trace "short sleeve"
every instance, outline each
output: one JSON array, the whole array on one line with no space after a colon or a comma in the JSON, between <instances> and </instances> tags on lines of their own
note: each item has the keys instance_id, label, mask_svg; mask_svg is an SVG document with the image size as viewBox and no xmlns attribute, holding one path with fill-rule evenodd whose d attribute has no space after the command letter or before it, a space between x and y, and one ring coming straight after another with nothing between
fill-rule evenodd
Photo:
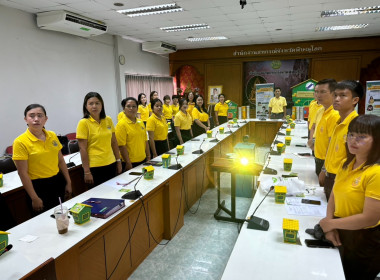
<instances>
[{"instance_id":1,"label":"short sleeve","mask_svg":"<svg viewBox=\"0 0 380 280\"><path fill-rule=\"evenodd\" d=\"M181 122L179 114L181 113L177 113L174 119L174 126L180 127Z\"/></svg>"},{"instance_id":2,"label":"short sleeve","mask_svg":"<svg viewBox=\"0 0 380 280\"><path fill-rule=\"evenodd\" d=\"M214 111L218 112L219 111L220 103L217 103L214 108Z\"/></svg>"},{"instance_id":3,"label":"short sleeve","mask_svg":"<svg viewBox=\"0 0 380 280\"><path fill-rule=\"evenodd\" d=\"M271 98L269 102L269 103L268 107L272 107L273 105L273 98Z\"/></svg>"},{"instance_id":4,"label":"short sleeve","mask_svg":"<svg viewBox=\"0 0 380 280\"><path fill-rule=\"evenodd\" d=\"M287 102L285 97L283 97L283 106L287 106Z\"/></svg>"},{"instance_id":5,"label":"short sleeve","mask_svg":"<svg viewBox=\"0 0 380 280\"><path fill-rule=\"evenodd\" d=\"M87 119L84 118L80 120L77 126L76 134L76 138L79 139L88 139L89 130L87 125L86 123Z\"/></svg>"},{"instance_id":6,"label":"short sleeve","mask_svg":"<svg viewBox=\"0 0 380 280\"><path fill-rule=\"evenodd\" d=\"M153 120L150 116L147 121L146 128L147 131L155 131L155 123L154 118Z\"/></svg>"},{"instance_id":7,"label":"short sleeve","mask_svg":"<svg viewBox=\"0 0 380 280\"><path fill-rule=\"evenodd\" d=\"M122 146L126 145L126 140L127 134L125 128L123 124L124 122L120 121L122 122L118 122L118 124L116 126L115 133L118 144L118 146Z\"/></svg>"},{"instance_id":8,"label":"short sleeve","mask_svg":"<svg viewBox=\"0 0 380 280\"><path fill-rule=\"evenodd\" d=\"M142 111L142 105L139 105L138 108L138 113L140 113L141 115Z\"/></svg>"},{"instance_id":9,"label":"short sleeve","mask_svg":"<svg viewBox=\"0 0 380 280\"><path fill-rule=\"evenodd\" d=\"M199 114L200 115L198 108L197 110L197 108L193 108L192 113L192 118L195 120L200 118Z\"/></svg>"},{"instance_id":10,"label":"short sleeve","mask_svg":"<svg viewBox=\"0 0 380 280\"><path fill-rule=\"evenodd\" d=\"M378 200L380 200L380 187L379 189L380 181L380 165L377 165L377 164L369 168L372 169L367 171L369 173L368 175L367 182L363 183L366 184L365 196L368 197Z\"/></svg>"},{"instance_id":11,"label":"short sleeve","mask_svg":"<svg viewBox=\"0 0 380 280\"><path fill-rule=\"evenodd\" d=\"M13 154L12 159L15 160L28 160L29 156L29 154L26 147L25 146L20 140L16 139L13 144Z\"/></svg>"}]
</instances>

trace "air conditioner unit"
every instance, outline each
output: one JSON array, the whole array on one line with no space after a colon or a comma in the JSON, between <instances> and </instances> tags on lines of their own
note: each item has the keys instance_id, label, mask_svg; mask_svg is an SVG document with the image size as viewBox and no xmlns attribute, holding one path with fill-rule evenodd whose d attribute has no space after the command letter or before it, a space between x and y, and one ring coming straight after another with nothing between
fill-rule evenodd
<instances>
[{"instance_id":1,"label":"air conditioner unit","mask_svg":"<svg viewBox=\"0 0 380 280\"><path fill-rule=\"evenodd\" d=\"M84 17L70 12L64 11L52 11L48 12L37 13L37 26L42 29L57 31L71 34L84 37L96 36L107 32L107 26L103 22Z\"/></svg>"},{"instance_id":2,"label":"air conditioner unit","mask_svg":"<svg viewBox=\"0 0 380 280\"><path fill-rule=\"evenodd\" d=\"M153 53L158 54L167 54L176 52L177 50L176 46L171 44L159 41L155 41L153 42L146 42L142 43L142 50L144 51Z\"/></svg>"}]
</instances>

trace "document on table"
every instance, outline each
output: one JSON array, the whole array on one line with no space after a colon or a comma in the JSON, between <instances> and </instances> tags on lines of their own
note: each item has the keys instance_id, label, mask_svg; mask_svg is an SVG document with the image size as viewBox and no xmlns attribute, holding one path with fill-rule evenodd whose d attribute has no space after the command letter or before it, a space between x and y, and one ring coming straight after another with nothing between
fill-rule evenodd
<instances>
[{"instance_id":1,"label":"document on table","mask_svg":"<svg viewBox=\"0 0 380 280\"><path fill-rule=\"evenodd\" d=\"M305 204L300 201L305 198L301 197L287 197L285 202L285 206L288 214L291 215L305 216L309 216L326 217L327 203L323 201L321 201L321 205L317 205ZM320 199L315 197L307 197L307 199L317 200L320 201Z\"/></svg>"}]
</instances>

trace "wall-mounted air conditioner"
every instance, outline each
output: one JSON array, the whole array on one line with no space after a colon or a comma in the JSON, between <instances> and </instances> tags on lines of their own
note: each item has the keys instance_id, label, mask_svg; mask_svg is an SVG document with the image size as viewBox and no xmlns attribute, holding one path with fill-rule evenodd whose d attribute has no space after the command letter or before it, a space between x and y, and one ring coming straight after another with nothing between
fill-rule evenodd
<instances>
[{"instance_id":1,"label":"wall-mounted air conditioner","mask_svg":"<svg viewBox=\"0 0 380 280\"><path fill-rule=\"evenodd\" d=\"M37 13L37 26L42 29L57 31L71 34L84 37L96 36L107 32L107 26L103 22L84 17L70 12L64 11L52 11L48 12Z\"/></svg>"},{"instance_id":2,"label":"wall-mounted air conditioner","mask_svg":"<svg viewBox=\"0 0 380 280\"><path fill-rule=\"evenodd\" d=\"M177 50L176 46L171 44L159 41L155 41L153 42L146 42L142 43L142 50L144 51L153 53L158 54L167 54L176 52Z\"/></svg>"}]
</instances>

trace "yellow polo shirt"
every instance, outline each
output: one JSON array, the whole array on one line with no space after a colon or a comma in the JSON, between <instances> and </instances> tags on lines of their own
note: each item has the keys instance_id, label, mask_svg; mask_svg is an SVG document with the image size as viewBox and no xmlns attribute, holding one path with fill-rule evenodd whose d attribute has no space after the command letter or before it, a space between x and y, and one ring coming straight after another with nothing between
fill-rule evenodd
<instances>
[{"instance_id":1,"label":"yellow polo shirt","mask_svg":"<svg viewBox=\"0 0 380 280\"><path fill-rule=\"evenodd\" d=\"M80 120L78 124L76 133L77 139L83 139L87 140L87 151L89 159L89 167L97 167L110 165L116 161L111 145L112 135L115 131L115 129L111 118L107 116L98 123L97 121L90 116L89 118L84 118Z\"/></svg>"},{"instance_id":2,"label":"yellow polo shirt","mask_svg":"<svg viewBox=\"0 0 380 280\"><path fill-rule=\"evenodd\" d=\"M280 96L279 98L274 97L270 99L269 106L273 110L270 112L274 113L279 114L277 113L282 113L284 112L283 107L288 105L287 104L286 99L284 97Z\"/></svg>"},{"instance_id":3,"label":"yellow polo shirt","mask_svg":"<svg viewBox=\"0 0 380 280\"><path fill-rule=\"evenodd\" d=\"M186 110L190 115L191 117L191 114L193 110L193 109L195 106L195 102L188 102L188 109Z\"/></svg>"},{"instance_id":4,"label":"yellow polo shirt","mask_svg":"<svg viewBox=\"0 0 380 280\"><path fill-rule=\"evenodd\" d=\"M347 133L348 129L348 126L353 119L358 116L357 112L354 110L345 118L343 122L340 123L340 117L331 137L326 156L325 161L325 165L326 171L330 173L337 174L339 167L339 165L343 159L346 159L346 145L345 147Z\"/></svg>"},{"instance_id":5,"label":"yellow polo shirt","mask_svg":"<svg viewBox=\"0 0 380 280\"><path fill-rule=\"evenodd\" d=\"M146 122L149 117L149 107L147 106L143 106L141 103L138 107L138 113L140 114L140 118L141 120Z\"/></svg>"},{"instance_id":6,"label":"yellow polo shirt","mask_svg":"<svg viewBox=\"0 0 380 280\"><path fill-rule=\"evenodd\" d=\"M154 113L148 118L146 128L147 132L152 131L154 132L154 140L160 140L158 141L166 140L168 135L168 125L165 118L163 117L162 116L160 120Z\"/></svg>"},{"instance_id":7,"label":"yellow polo shirt","mask_svg":"<svg viewBox=\"0 0 380 280\"><path fill-rule=\"evenodd\" d=\"M119 121L124 118L126 118L126 116L124 112L125 111L122 111L118 114L117 119Z\"/></svg>"},{"instance_id":8,"label":"yellow polo shirt","mask_svg":"<svg viewBox=\"0 0 380 280\"><path fill-rule=\"evenodd\" d=\"M139 162L143 161L146 157L146 147L147 135L144 123L141 119L136 119L135 123L131 121L128 117L127 117L118 122L115 129L117 131L115 132L119 147L120 146L126 146L129 156L129 158L132 163Z\"/></svg>"},{"instance_id":9,"label":"yellow polo shirt","mask_svg":"<svg viewBox=\"0 0 380 280\"><path fill-rule=\"evenodd\" d=\"M148 104L149 111L150 113L154 112L152 110L151 103Z\"/></svg>"},{"instance_id":10,"label":"yellow polo shirt","mask_svg":"<svg viewBox=\"0 0 380 280\"><path fill-rule=\"evenodd\" d=\"M201 109L202 112L198 112L200 111L196 108L194 108L192 112L192 116L193 120L196 120L197 119L201 121L202 122L207 122L209 118L209 115Z\"/></svg>"},{"instance_id":11,"label":"yellow polo shirt","mask_svg":"<svg viewBox=\"0 0 380 280\"><path fill-rule=\"evenodd\" d=\"M172 104L171 106L170 104L172 111L172 116L175 117L175 116L179 111L179 104L176 105Z\"/></svg>"},{"instance_id":12,"label":"yellow polo shirt","mask_svg":"<svg viewBox=\"0 0 380 280\"><path fill-rule=\"evenodd\" d=\"M215 105L214 110L214 111L218 112L218 116L227 116L228 106L229 105L225 103L223 104L222 104L219 102Z\"/></svg>"},{"instance_id":13,"label":"yellow polo shirt","mask_svg":"<svg viewBox=\"0 0 380 280\"><path fill-rule=\"evenodd\" d=\"M316 119L317 111L321 108L323 108L323 105L319 104L318 104L316 100L314 100L310 103L309 108L309 113L308 118L309 126L309 130L311 129L313 124L316 123Z\"/></svg>"},{"instance_id":14,"label":"yellow polo shirt","mask_svg":"<svg viewBox=\"0 0 380 280\"><path fill-rule=\"evenodd\" d=\"M362 213L363 211L365 197L369 197L380 201L380 165L376 164L371 166L363 167L364 164L353 170L355 159L347 166L347 169L342 169L341 165L338 171L333 189L335 205L335 210L334 215L342 218ZM376 225L371 227L377 226L380 224L380 220Z\"/></svg>"},{"instance_id":15,"label":"yellow polo shirt","mask_svg":"<svg viewBox=\"0 0 380 280\"><path fill-rule=\"evenodd\" d=\"M175 117L174 122L174 126L179 127L181 131L182 130L187 130L191 129L192 122L192 118L190 114L188 113L186 113L186 114L181 111L179 111Z\"/></svg>"},{"instance_id":16,"label":"yellow polo shirt","mask_svg":"<svg viewBox=\"0 0 380 280\"><path fill-rule=\"evenodd\" d=\"M47 139L43 141L34 136L27 128L26 132L17 137L14 141L13 146L13 153L12 160L26 160L28 163L28 173L31 180L45 178L49 178L56 175L59 171L58 162L59 161L58 154L62 147L62 146L54 132L43 129Z\"/></svg>"},{"instance_id":17,"label":"yellow polo shirt","mask_svg":"<svg viewBox=\"0 0 380 280\"><path fill-rule=\"evenodd\" d=\"M337 121L340 117L338 111L334 110L332 104L328 109L323 111L323 113L319 122L316 126L315 135L314 152L316 158L324 160L326 156L327 150L329 144L330 138L337 124Z\"/></svg>"},{"instance_id":18,"label":"yellow polo shirt","mask_svg":"<svg viewBox=\"0 0 380 280\"><path fill-rule=\"evenodd\" d=\"M166 119L168 120L172 119L172 109L170 105L168 105L164 104L163 107L163 114L165 118Z\"/></svg>"}]
</instances>

